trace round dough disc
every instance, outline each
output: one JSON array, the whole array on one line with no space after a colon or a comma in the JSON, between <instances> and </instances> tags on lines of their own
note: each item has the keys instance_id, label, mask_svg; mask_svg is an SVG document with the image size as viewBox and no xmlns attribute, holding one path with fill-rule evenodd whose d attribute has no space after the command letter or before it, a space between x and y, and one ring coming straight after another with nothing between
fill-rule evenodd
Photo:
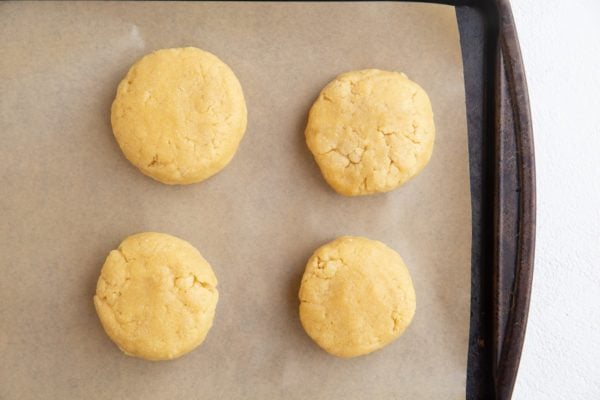
<instances>
[{"instance_id":1,"label":"round dough disc","mask_svg":"<svg viewBox=\"0 0 600 400\"><path fill-rule=\"evenodd\" d=\"M143 173L165 184L187 184L201 181L217 173L229 163L236 151L245 131L247 122L247 112L241 85L230 68L213 54L191 47L159 50L147 55L133 65L118 87L116 97L112 105L111 119L114 135L126 158Z\"/></svg>"},{"instance_id":2,"label":"round dough disc","mask_svg":"<svg viewBox=\"0 0 600 400\"><path fill-rule=\"evenodd\" d=\"M341 357L354 357L370 353L387 345L402 334L413 318L416 306L415 293L409 272L398 253L380 242L360 237L351 237L346 236L337 239L317 249L308 262L303 276L299 293L300 303L299 313L301 322L308 335L322 348L331 354Z\"/></svg>"},{"instance_id":3,"label":"round dough disc","mask_svg":"<svg viewBox=\"0 0 600 400\"><path fill-rule=\"evenodd\" d=\"M328 183L340 194L351 196L364 195L393 190L420 172L428 162L431 156L434 142L435 130L431 104L425 90L401 73L369 69L345 73L337 77L324 88L311 108L305 133L307 144Z\"/></svg>"},{"instance_id":4,"label":"round dough disc","mask_svg":"<svg viewBox=\"0 0 600 400\"><path fill-rule=\"evenodd\" d=\"M176 358L191 351L203 342L212 324L218 299L217 280L210 265L192 245L181 239L162 233L145 232L133 235L125 239L116 250L110 252L104 264L98 281L94 303L101 322L107 334L119 347L126 354L150 360L164 360Z\"/></svg>"}]
</instances>

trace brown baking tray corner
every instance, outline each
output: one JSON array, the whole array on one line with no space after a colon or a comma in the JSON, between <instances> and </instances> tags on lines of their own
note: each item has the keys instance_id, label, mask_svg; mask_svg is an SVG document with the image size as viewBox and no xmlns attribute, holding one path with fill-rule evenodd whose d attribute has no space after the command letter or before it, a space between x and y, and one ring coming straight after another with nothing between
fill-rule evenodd
<instances>
[{"instance_id":1,"label":"brown baking tray corner","mask_svg":"<svg viewBox=\"0 0 600 400\"><path fill-rule=\"evenodd\" d=\"M472 207L472 244L471 307L467 383L467 399L504 400L511 398L520 359L525 333L532 279L535 237L535 171L533 139L527 87L520 49L509 0L448 0L423 2L455 5L459 29L464 69L468 131L470 179Z\"/></svg>"}]
</instances>

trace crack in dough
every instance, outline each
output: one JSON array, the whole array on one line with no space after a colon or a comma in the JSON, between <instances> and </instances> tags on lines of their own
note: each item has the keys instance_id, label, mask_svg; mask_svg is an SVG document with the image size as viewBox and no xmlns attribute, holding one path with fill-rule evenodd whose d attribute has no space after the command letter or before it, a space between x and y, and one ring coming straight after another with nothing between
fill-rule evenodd
<instances>
[{"instance_id":1,"label":"crack in dough","mask_svg":"<svg viewBox=\"0 0 600 400\"><path fill-rule=\"evenodd\" d=\"M401 73L371 69L351 72L340 75L325 87L311 108L305 133L307 144L328 183L340 194L352 196L365 195L393 190L419 173L430 160L435 138L435 129L430 101L424 90Z\"/></svg>"},{"instance_id":2,"label":"crack in dough","mask_svg":"<svg viewBox=\"0 0 600 400\"><path fill-rule=\"evenodd\" d=\"M111 111L111 121L115 138L127 159L145 174L166 184L187 184L201 181L217 173L227 165L234 155L244 134L247 123L247 111L241 85L230 68L214 55L196 48L183 48L159 50L147 55L133 65L119 86Z\"/></svg>"},{"instance_id":3,"label":"crack in dough","mask_svg":"<svg viewBox=\"0 0 600 400\"><path fill-rule=\"evenodd\" d=\"M401 335L410 323L414 315L416 302L414 290L409 272L398 253L380 242L360 237L351 237L346 236L337 239L317 249L308 262L302 279L299 293L301 322L308 335L324 350L339 357L352 357L366 354L384 347Z\"/></svg>"},{"instance_id":4,"label":"crack in dough","mask_svg":"<svg viewBox=\"0 0 600 400\"><path fill-rule=\"evenodd\" d=\"M127 354L153 360L170 359L178 357L190 351L202 343L212 325L218 299L217 280L209 264L192 245L185 241L166 234L147 232L128 237L114 250L110 252L104 264L98 281L94 303L103 326L110 338Z\"/></svg>"}]
</instances>

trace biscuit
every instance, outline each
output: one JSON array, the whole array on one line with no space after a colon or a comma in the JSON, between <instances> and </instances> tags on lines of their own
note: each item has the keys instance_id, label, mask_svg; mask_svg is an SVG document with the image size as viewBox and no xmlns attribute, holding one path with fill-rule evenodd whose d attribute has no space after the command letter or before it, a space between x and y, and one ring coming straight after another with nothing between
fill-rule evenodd
<instances>
[{"instance_id":1,"label":"biscuit","mask_svg":"<svg viewBox=\"0 0 600 400\"><path fill-rule=\"evenodd\" d=\"M430 101L424 90L401 73L370 69L341 74L324 88L311 108L305 133L307 145L314 157L325 179L334 190L341 194L349 196L365 195L391 191L416 175L425 167L431 157L435 134L433 115Z\"/></svg>"},{"instance_id":2,"label":"biscuit","mask_svg":"<svg viewBox=\"0 0 600 400\"><path fill-rule=\"evenodd\" d=\"M411 322L415 312L416 302L414 289L409 272L398 253L380 242L360 237L345 236L328 243L316 250L308 262L302 279L299 294L300 303L299 312L301 323L308 335L323 349L329 353L341 357L353 357L368 354L385 346L400 336Z\"/></svg>"},{"instance_id":3,"label":"biscuit","mask_svg":"<svg viewBox=\"0 0 600 400\"><path fill-rule=\"evenodd\" d=\"M133 235L125 239L116 250L110 252L104 264L98 281L94 303L100 320L107 334L125 354L150 360L166 360L176 358L191 351L203 342L212 324L218 299L217 280L210 265L192 245L181 239L162 233L145 232Z\"/></svg>"},{"instance_id":4,"label":"biscuit","mask_svg":"<svg viewBox=\"0 0 600 400\"><path fill-rule=\"evenodd\" d=\"M247 122L247 112L241 85L231 69L213 54L192 47L159 50L147 55L133 65L118 87L111 111L111 121L114 135L125 157L144 174L166 184L187 184L202 181L217 173L227 165L233 157L244 134Z\"/></svg>"}]
</instances>

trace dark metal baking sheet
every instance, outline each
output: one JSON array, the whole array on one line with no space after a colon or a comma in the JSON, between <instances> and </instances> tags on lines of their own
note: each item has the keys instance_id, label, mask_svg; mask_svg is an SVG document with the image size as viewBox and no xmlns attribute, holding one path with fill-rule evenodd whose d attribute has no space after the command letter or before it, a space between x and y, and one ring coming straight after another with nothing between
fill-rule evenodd
<instances>
[{"instance_id":1,"label":"dark metal baking sheet","mask_svg":"<svg viewBox=\"0 0 600 400\"><path fill-rule=\"evenodd\" d=\"M531 287L535 238L535 168L532 129L526 80L515 27L509 0L458 0L437 2L456 5L464 67L469 144L470 179L472 195L472 261L471 310L467 386L467 399L510 399L517 373L525 332Z\"/></svg>"}]
</instances>

